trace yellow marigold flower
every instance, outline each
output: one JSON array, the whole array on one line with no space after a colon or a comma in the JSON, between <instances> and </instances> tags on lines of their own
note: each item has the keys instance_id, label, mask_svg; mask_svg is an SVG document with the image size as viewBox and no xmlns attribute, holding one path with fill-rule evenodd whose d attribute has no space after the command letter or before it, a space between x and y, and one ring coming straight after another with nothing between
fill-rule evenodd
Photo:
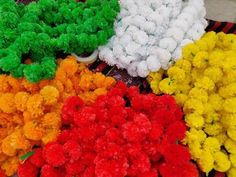
<instances>
[{"instance_id":1,"label":"yellow marigold flower","mask_svg":"<svg viewBox=\"0 0 236 177\"><path fill-rule=\"evenodd\" d=\"M220 117L219 118L220 115L216 112L212 111L214 112L209 112L205 114L204 112L203 116L205 121L205 123L212 124L210 123L215 122L219 121ZM210 104L205 104L204 107L207 108L205 106Z\"/></svg>"},{"instance_id":2,"label":"yellow marigold flower","mask_svg":"<svg viewBox=\"0 0 236 177\"><path fill-rule=\"evenodd\" d=\"M215 32L212 31L212 32L205 33L204 37L203 35L203 39L205 39L207 43L208 49L209 51L213 50L215 46L218 39L218 38Z\"/></svg>"},{"instance_id":3,"label":"yellow marigold flower","mask_svg":"<svg viewBox=\"0 0 236 177\"><path fill-rule=\"evenodd\" d=\"M232 165L235 169L236 165L236 154L230 154L230 160L232 164Z\"/></svg>"},{"instance_id":4,"label":"yellow marigold flower","mask_svg":"<svg viewBox=\"0 0 236 177\"><path fill-rule=\"evenodd\" d=\"M171 78L173 80L175 80L177 82L181 82L185 80L186 74L185 76L185 71L182 69L176 66L174 66L170 68L167 72L167 73L170 79Z\"/></svg>"},{"instance_id":5,"label":"yellow marigold flower","mask_svg":"<svg viewBox=\"0 0 236 177\"><path fill-rule=\"evenodd\" d=\"M204 131L202 130L198 130L194 128L189 128L191 129L187 132L186 133L186 138L188 142L192 142L197 141L200 143L203 143L207 137Z\"/></svg>"},{"instance_id":6,"label":"yellow marigold flower","mask_svg":"<svg viewBox=\"0 0 236 177\"><path fill-rule=\"evenodd\" d=\"M52 105L56 103L58 100L59 96L59 92L55 87L51 86L47 86L43 87L40 91L40 95L43 97L44 103L44 104L48 105Z\"/></svg>"},{"instance_id":7,"label":"yellow marigold flower","mask_svg":"<svg viewBox=\"0 0 236 177\"><path fill-rule=\"evenodd\" d=\"M226 149L229 153L236 154L236 141L234 141L229 138L225 141L224 145Z\"/></svg>"},{"instance_id":8,"label":"yellow marigold flower","mask_svg":"<svg viewBox=\"0 0 236 177\"><path fill-rule=\"evenodd\" d=\"M153 93L158 94L162 93L161 92L159 88L159 83L161 82L157 80L153 80L155 81L150 82L150 86L153 92Z\"/></svg>"},{"instance_id":9,"label":"yellow marigold flower","mask_svg":"<svg viewBox=\"0 0 236 177\"><path fill-rule=\"evenodd\" d=\"M208 94L205 90L198 88L194 87L196 88L192 88L189 93L189 98L197 99L201 101L202 103L206 103L208 100Z\"/></svg>"},{"instance_id":10,"label":"yellow marigold flower","mask_svg":"<svg viewBox=\"0 0 236 177\"><path fill-rule=\"evenodd\" d=\"M189 99L185 102L184 106L183 111L184 109L185 114L196 113L200 115L203 114L204 109L203 104L202 102L196 99Z\"/></svg>"},{"instance_id":11,"label":"yellow marigold flower","mask_svg":"<svg viewBox=\"0 0 236 177\"><path fill-rule=\"evenodd\" d=\"M223 131L223 129L220 123L218 122L214 122L210 124L205 124L204 126L204 130L208 135L212 135L213 136L219 134Z\"/></svg>"},{"instance_id":12,"label":"yellow marigold flower","mask_svg":"<svg viewBox=\"0 0 236 177\"><path fill-rule=\"evenodd\" d=\"M191 74L191 78L192 86L196 81L196 80L202 77L203 77L204 69L200 69L194 68L191 70L190 76Z\"/></svg>"},{"instance_id":13,"label":"yellow marigold flower","mask_svg":"<svg viewBox=\"0 0 236 177\"><path fill-rule=\"evenodd\" d=\"M200 39L195 42L198 47L199 47L200 51L207 51L208 49L208 44L207 39L206 41L203 37L203 39Z\"/></svg>"},{"instance_id":14,"label":"yellow marigold flower","mask_svg":"<svg viewBox=\"0 0 236 177\"><path fill-rule=\"evenodd\" d=\"M26 110L27 106L26 108L26 104L29 98L29 94L26 92L19 92L15 95L15 99L14 99L17 110L22 111L22 112Z\"/></svg>"},{"instance_id":15,"label":"yellow marigold flower","mask_svg":"<svg viewBox=\"0 0 236 177\"><path fill-rule=\"evenodd\" d=\"M232 69L228 69L230 70L224 71L224 75L222 81L221 80L222 84L220 86L224 85L222 86L228 85L232 83L236 82L236 71Z\"/></svg>"},{"instance_id":16,"label":"yellow marigold flower","mask_svg":"<svg viewBox=\"0 0 236 177\"><path fill-rule=\"evenodd\" d=\"M223 145L227 139L228 138L226 134L222 132L222 133L219 134L213 137L217 138L220 144Z\"/></svg>"},{"instance_id":17,"label":"yellow marigold flower","mask_svg":"<svg viewBox=\"0 0 236 177\"><path fill-rule=\"evenodd\" d=\"M188 99L188 96L185 94L179 93L174 96L177 103L179 105L182 107L187 99Z\"/></svg>"},{"instance_id":18,"label":"yellow marigold flower","mask_svg":"<svg viewBox=\"0 0 236 177\"><path fill-rule=\"evenodd\" d=\"M214 169L220 172L226 172L231 167L231 163L230 160L229 160L227 155L220 151L213 153L213 156L215 160L214 165Z\"/></svg>"},{"instance_id":19,"label":"yellow marigold flower","mask_svg":"<svg viewBox=\"0 0 236 177\"><path fill-rule=\"evenodd\" d=\"M175 64L175 66L176 66L182 69L187 73L191 73L190 72L192 68L192 65L190 61L182 59L178 60Z\"/></svg>"},{"instance_id":20,"label":"yellow marigold flower","mask_svg":"<svg viewBox=\"0 0 236 177\"><path fill-rule=\"evenodd\" d=\"M169 78L165 78L167 79L162 80L159 85L160 90L164 93L169 94L173 94L176 90L176 85L174 81Z\"/></svg>"},{"instance_id":21,"label":"yellow marigold flower","mask_svg":"<svg viewBox=\"0 0 236 177\"><path fill-rule=\"evenodd\" d=\"M43 113L43 97L39 94L35 94L31 96L30 96L27 102L26 107L27 105L27 110L31 115L33 117L38 117L42 115Z\"/></svg>"},{"instance_id":22,"label":"yellow marigold flower","mask_svg":"<svg viewBox=\"0 0 236 177\"><path fill-rule=\"evenodd\" d=\"M231 126L231 127L227 129L227 134L232 140L236 141L236 126Z\"/></svg>"},{"instance_id":23,"label":"yellow marigold flower","mask_svg":"<svg viewBox=\"0 0 236 177\"><path fill-rule=\"evenodd\" d=\"M208 150L203 150L200 157L198 161L198 163L202 171L208 173L214 168L214 159L210 151Z\"/></svg>"},{"instance_id":24,"label":"yellow marigold flower","mask_svg":"<svg viewBox=\"0 0 236 177\"><path fill-rule=\"evenodd\" d=\"M199 47L195 44L192 43L187 45L183 48L182 52L183 58L183 59L190 60L192 60L199 51Z\"/></svg>"},{"instance_id":25,"label":"yellow marigold flower","mask_svg":"<svg viewBox=\"0 0 236 177\"><path fill-rule=\"evenodd\" d=\"M219 91L220 96L224 97L222 98L226 98L235 97L236 95L236 83L232 83L228 85L224 87L222 87L220 88Z\"/></svg>"},{"instance_id":26,"label":"yellow marigold flower","mask_svg":"<svg viewBox=\"0 0 236 177\"><path fill-rule=\"evenodd\" d=\"M222 70L218 67L209 67L204 71L204 75L211 79L214 83L215 83L221 80L223 76L223 74Z\"/></svg>"},{"instance_id":27,"label":"yellow marigold flower","mask_svg":"<svg viewBox=\"0 0 236 177\"><path fill-rule=\"evenodd\" d=\"M233 113L227 113L223 114L220 120L221 123L223 127L227 129L233 126L236 126L236 115L235 113L231 114Z\"/></svg>"},{"instance_id":28,"label":"yellow marigold flower","mask_svg":"<svg viewBox=\"0 0 236 177\"><path fill-rule=\"evenodd\" d=\"M215 85L213 81L208 77L205 76L201 78L197 80L198 81L194 84L196 87L204 89L208 91L212 91L215 87Z\"/></svg>"},{"instance_id":29,"label":"yellow marigold flower","mask_svg":"<svg viewBox=\"0 0 236 177\"><path fill-rule=\"evenodd\" d=\"M10 93L4 93L6 94L2 94L0 97L0 110L1 110L6 113L13 113L16 109L14 102L14 94Z\"/></svg>"},{"instance_id":30,"label":"yellow marigold flower","mask_svg":"<svg viewBox=\"0 0 236 177\"><path fill-rule=\"evenodd\" d=\"M206 137L205 143L204 141L203 148L206 150L208 150L212 153L216 153L214 152L220 151L221 145L219 142L217 138L212 137L208 137L207 139Z\"/></svg>"},{"instance_id":31,"label":"yellow marigold flower","mask_svg":"<svg viewBox=\"0 0 236 177\"><path fill-rule=\"evenodd\" d=\"M218 94L213 94L215 93L211 94L210 93L208 102L212 107L212 108L216 110L217 111L221 110L222 106L223 100Z\"/></svg>"},{"instance_id":32,"label":"yellow marigold flower","mask_svg":"<svg viewBox=\"0 0 236 177\"><path fill-rule=\"evenodd\" d=\"M187 124L189 127L200 128L203 126L204 122L204 118L202 116L195 113L191 113L193 114L189 114L185 116L185 120Z\"/></svg>"},{"instance_id":33,"label":"yellow marigold flower","mask_svg":"<svg viewBox=\"0 0 236 177\"><path fill-rule=\"evenodd\" d=\"M154 80L161 80L163 76L164 72L163 70L159 70L158 72L154 72L150 73L148 77L147 76L147 80L149 83L153 81Z\"/></svg>"},{"instance_id":34,"label":"yellow marigold flower","mask_svg":"<svg viewBox=\"0 0 236 177\"><path fill-rule=\"evenodd\" d=\"M227 171L227 177L235 177L236 175L236 168L234 167L230 169Z\"/></svg>"},{"instance_id":35,"label":"yellow marigold flower","mask_svg":"<svg viewBox=\"0 0 236 177\"><path fill-rule=\"evenodd\" d=\"M225 56L224 52L220 50L216 50L212 51L209 55L209 64L212 66L217 67L221 67L222 65L222 61L224 60Z\"/></svg>"},{"instance_id":36,"label":"yellow marigold flower","mask_svg":"<svg viewBox=\"0 0 236 177\"><path fill-rule=\"evenodd\" d=\"M223 107L226 112L232 113L236 113L236 97L227 99L223 102Z\"/></svg>"},{"instance_id":37,"label":"yellow marigold flower","mask_svg":"<svg viewBox=\"0 0 236 177\"><path fill-rule=\"evenodd\" d=\"M208 53L204 51L200 51L200 53L199 51L193 59L193 66L200 69L203 68L207 67L209 59Z\"/></svg>"},{"instance_id":38,"label":"yellow marigold flower","mask_svg":"<svg viewBox=\"0 0 236 177\"><path fill-rule=\"evenodd\" d=\"M195 160L199 159L203 151L203 150L200 143L197 141L189 143L188 142L188 147L189 147L192 158Z\"/></svg>"}]
</instances>

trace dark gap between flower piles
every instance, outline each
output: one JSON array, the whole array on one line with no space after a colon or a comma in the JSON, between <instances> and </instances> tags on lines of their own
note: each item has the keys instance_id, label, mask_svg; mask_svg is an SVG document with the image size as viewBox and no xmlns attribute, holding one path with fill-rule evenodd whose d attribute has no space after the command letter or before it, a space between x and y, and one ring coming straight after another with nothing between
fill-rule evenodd
<instances>
[{"instance_id":1,"label":"dark gap between flower piles","mask_svg":"<svg viewBox=\"0 0 236 177\"><path fill-rule=\"evenodd\" d=\"M126 104L125 105L126 107L130 107L131 105L131 103L128 97L126 96L124 96L123 99L124 99Z\"/></svg>"}]
</instances>

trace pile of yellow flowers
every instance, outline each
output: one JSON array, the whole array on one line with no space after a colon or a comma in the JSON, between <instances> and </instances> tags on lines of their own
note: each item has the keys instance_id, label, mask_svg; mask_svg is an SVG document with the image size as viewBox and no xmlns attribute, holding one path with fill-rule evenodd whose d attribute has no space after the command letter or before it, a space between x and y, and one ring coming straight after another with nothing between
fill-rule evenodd
<instances>
[{"instance_id":1,"label":"pile of yellow flowers","mask_svg":"<svg viewBox=\"0 0 236 177\"><path fill-rule=\"evenodd\" d=\"M15 173L20 162L19 157L30 151L33 146L44 144L54 140L60 132L61 124L60 111L64 101L69 96L79 95L87 104L93 103L99 94L100 95L106 94L107 90L115 84L115 80L111 77L107 77L100 73L94 73L88 70L84 64L78 64L74 57L70 56L63 60L59 58L58 63L58 68L56 74L55 79L51 80L44 80L36 84L32 84L24 79L16 79L11 76L4 75L0 75L0 165L9 177Z\"/></svg>"},{"instance_id":2,"label":"pile of yellow flowers","mask_svg":"<svg viewBox=\"0 0 236 177\"><path fill-rule=\"evenodd\" d=\"M164 93L173 95L178 103L182 106L185 114L185 121L189 128L185 141L190 149L193 158L198 164L203 171L207 173L213 169L220 172L227 172L228 177L236 177L236 35L220 33L210 32L205 34L202 38L194 43L188 45L183 48L182 56L167 72L161 71L157 73L151 73L148 78L152 89L156 94L160 94Z\"/></svg>"}]
</instances>

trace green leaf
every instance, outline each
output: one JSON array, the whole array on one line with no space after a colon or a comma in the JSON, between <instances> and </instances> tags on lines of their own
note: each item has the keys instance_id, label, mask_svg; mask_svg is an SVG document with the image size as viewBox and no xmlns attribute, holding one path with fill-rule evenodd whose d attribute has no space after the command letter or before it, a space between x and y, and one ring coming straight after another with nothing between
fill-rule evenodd
<instances>
[{"instance_id":1,"label":"green leaf","mask_svg":"<svg viewBox=\"0 0 236 177\"><path fill-rule=\"evenodd\" d=\"M26 160L36 152L33 151L31 151L27 153L26 154L21 156L20 159L22 161Z\"/></svg>"}]
</instances>

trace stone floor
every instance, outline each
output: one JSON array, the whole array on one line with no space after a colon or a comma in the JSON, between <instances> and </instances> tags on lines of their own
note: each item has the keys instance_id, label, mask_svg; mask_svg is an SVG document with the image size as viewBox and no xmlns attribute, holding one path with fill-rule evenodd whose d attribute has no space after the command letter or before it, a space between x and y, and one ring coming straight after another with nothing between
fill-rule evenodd
<instances>
[{"instance_id":1,"label":"stone floor","mask_svg":"<svg viewBox=\"0 0 236 177\"><path fill-rule=\"evenodd\" d=\"M220 21L235 22L236 24L236 0L205 0L206 7L207 11L207 18L214 20Z\"/></svg>"}]
</instances>

